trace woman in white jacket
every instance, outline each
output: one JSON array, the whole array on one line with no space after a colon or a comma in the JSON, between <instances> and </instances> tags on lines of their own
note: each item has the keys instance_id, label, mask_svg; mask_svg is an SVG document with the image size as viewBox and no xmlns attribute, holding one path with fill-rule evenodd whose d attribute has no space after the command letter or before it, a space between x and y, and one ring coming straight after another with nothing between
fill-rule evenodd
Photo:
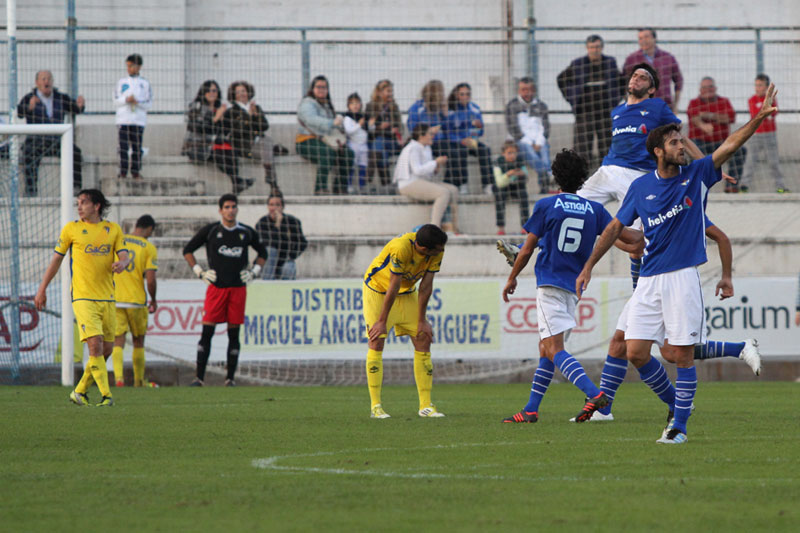
<instances>
[{"instance_id":1,"label":"woman in white jacket","mask_svg":"<svg viewBox=\"0 0 800 533\"><path fill-rule=\"evenodd\" d=\"M434 159L431 147L435 136L438 132L439 126L432 127L427 124L421 123L415 126L411 134L412 138L400 153L394 172L393 181L397 184L399 193L410 198L423 201L434 201L430 222L447 231L457 232L458 187L448 183L431 181L435 174L443 169L447 160L447 156L440 156ZM451 223L442 225L442 217L449 204L451 211Z\"/></svg>"}]
</instances>

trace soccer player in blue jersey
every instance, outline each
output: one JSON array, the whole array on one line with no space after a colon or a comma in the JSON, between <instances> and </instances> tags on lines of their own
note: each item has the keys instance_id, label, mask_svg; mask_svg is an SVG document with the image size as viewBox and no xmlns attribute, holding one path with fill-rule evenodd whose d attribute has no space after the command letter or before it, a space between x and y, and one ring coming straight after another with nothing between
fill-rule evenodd
<instances>
[{"instance_id":1,"label":"soccer player in blue jersey","mask_svg":"<svg viewBox=\"0 0 800 533\"><path fill-rule=\"evenodd\" d=\"M574 291L574 282L590 253L595 239L613 219L601 204L575 195L587 177L588 167L586 160L574 151L565 149L558 154L552 164L553 176L562 193L538 200L531 216L524 226L528 233L526 240L516 259L503 292L503 299L507 302L516 289L518 276L528 263L538 245L540 249L535 268L537 283L537 311L541 352L539 365L535 373L529 402L521 411L502 421L508 423L533 423L538 421L539 404L548 387L556 365L564 376L585 393L587 399L582 410L576 417L576 422L588 421L594 412L608 402L606 395L596 387L586 375L581 364L564 349L565 337L576 324L575 313L578 297ZM620 232L622 240L635 240L639 238L635 231L626 229L626 234Z\"/></svg>"},{"instance_id":2,"label":"soccer player in blue jersey","mask_svg":"<svg viewBox=\"0 0 800 533\"><path fill-rule=\"evenodd\" d=\"M592 269L622 233L623 229L637 218L642 219L646 243L640 279L630 303L625 337L627 357L638 370L643 380L660 396L674 390L674 415L657 442L675 444L687 443L687 423L698 383L693 360L694 345L705 341L705 318L702 291L697 266L706 262L704 216L704 205L709 188L722 179L721 167L753 134L763 120L777 110L772 104L775 93L774 85L770 85L762 108L754 118L730 136L710 155L686 165L686 151L684 139L677 124L662 126L650 132L647 142L648 151L657 162L657 169L641 177L632 183L616 217L605 229L576 281L576 291L579 296L589 284ZM665 338L662 351L667 359L676 362L678 368L675 387L669 380L660 362L650 355L651 344Z\"/></svg>"}]
</instances>

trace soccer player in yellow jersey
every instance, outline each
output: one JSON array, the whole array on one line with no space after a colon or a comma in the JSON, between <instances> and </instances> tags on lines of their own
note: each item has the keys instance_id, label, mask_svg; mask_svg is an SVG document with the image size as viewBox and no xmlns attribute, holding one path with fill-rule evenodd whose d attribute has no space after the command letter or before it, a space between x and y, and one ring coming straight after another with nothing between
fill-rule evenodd
<instances>
[{"instance_id":1,"label":"soccer player in yellow jersey","mask_svg":"<svg viewBox=\"0 0 800 533\"><path fill-rule=\"evenodd\" d=\"M114 275L116 303L116 326L114 346L112 356L116 386L120 387L124 386L123 368L123 351L125 344L125 333L131 332L133 344L133 356L134 387L142 387L144 383L144 373L145 365L144 342L147 331L148 313L154 313L157 307L156 294L157 251L155 246L147 240L152 234L155 228L155 222L152 216L146 214L139 217L132 234L124 235L123 244L129 254L131 261L123 272ZM143 279L151 299L148 305Z\"/></svg>"},{"instance_id":2,"label":"soccer player in yellow jersey","mask_svg":"<svg viewBox=\"0 0 800 533\"><path fill-rule=\"evenodd\" d=\"M70 266L72 275L71 286L72 303L81 341L87 343L89 350L89 359L80 382L70 396L71 401L79 406L90 405L87 391L93 382L97 383L103 399L96 406L112 406L113 402L109 386L105 360L111 353L115 330L115 298L112 274L122 272L127 266L129 261L128 254L123 245L123 233L118 224L102 220L110 204L99 189L84 189L79 192L77 199L77 210L80 219L66 224L62 229L52 258L34 299L37 309L43 310L47 302L46 289L58 271L67 252L71 254Z\"/></svg>"},{"instance_id":3,"label":"soccer player in yellow jersey","mask_svg":"<svg viewBox=\"0 0 800 533\"><path fill-rule=\"evenodd\" d=\"M438 226L431 224L422 225L416 232L407 233L391 240L371 263L364 276L363 301L363 311L369 340L366 367L372 418L390 418L381 406L381 392L383 376L382 354L387 333L394 326L396 336L410 335L414 348L414 372L419 398L419 417L444 417L431 402L433 375L430 348L433 334L431 325L426 318L427 305L432 293L434 276L440 269L447 236ZM415 290L418 281L420 290Z\"/></svg>"}]
</instances>

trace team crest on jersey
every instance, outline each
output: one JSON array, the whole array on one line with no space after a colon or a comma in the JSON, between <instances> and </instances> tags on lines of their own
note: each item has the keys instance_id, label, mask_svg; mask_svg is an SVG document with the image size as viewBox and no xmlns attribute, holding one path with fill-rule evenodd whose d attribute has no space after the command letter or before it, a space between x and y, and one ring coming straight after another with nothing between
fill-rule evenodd
<instances>
[{"instance_id":1,"label":"team crest on jersey","mask_svg":"<svg viewBox=\"0 0 800 533\"><path fill-rule=\"evenodd\" d=\"M679 184L682 186L687 186L691 180L688 178L686 179Z\"/></svg>"},{"instance_id":2,"label":"team crest on jersey","mask_svg":"<svg viewBox=\"0 0 800 533\"><path fill-rule=\"evenodd\" d=\"M82 233L83 235L87 235L88 234L88 230L84 229L83 228Z\"/></svg>"},{"instance_id":3,"label":"team crest on jersey","mask_svg":"<svg viewBox=\"0 0 800 533\"><path fill-rule=\"evenodd\" d=\"M649 114L649 111L645 110L640 110L640 114L643 116L645 116Z\"/></svg>"},{"instance_id":4,"label":"team crest on jersey","mask_svg":"<svg viewBox=\"0 0 800 533\"><path fill-rule=\"evenodd\" d=\"M108 235L110 232L110 228L108 226L104 226L103 228Z\"/></svg>"},{"instance_id":5,"label":"team crest on jersey","mask_svg":"<svg viewBox=\"0 0 800 533\"><path fill-rule=\"evenodd\" d=\"M245 235L243 233L239 233L239 239L243 241L245 239Z\"/></svg>"},{"instance_id":6,"label":"team crest on jersey","mask_svg":"<svg viewBox=\"0 0 800 533\"><path fill-rule=\"evenodd\" d=\"M222 232L218 232L216 236L217 238L221 238L223 237Z\"/></svg>"}]
</instances>

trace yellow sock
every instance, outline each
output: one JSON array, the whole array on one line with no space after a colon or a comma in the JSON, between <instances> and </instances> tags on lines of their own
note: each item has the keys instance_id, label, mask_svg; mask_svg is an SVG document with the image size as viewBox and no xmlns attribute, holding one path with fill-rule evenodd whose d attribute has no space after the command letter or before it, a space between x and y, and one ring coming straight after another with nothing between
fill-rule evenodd
<instances>
[{"instance_id":1,"label":"yellow sock","mask_svg":"<svg viewBox=\"0 0 800 533\"><path fill-rule=\"evenodd\" d=\"M431 353L414 351L414 372L416 384L418 390L420 410L431 405L431 393L433 381L433 366L431 360Z\"/></svg>"},{"instance_id":2,"label":"yellow sock","mask_svg":"<svg viewBox=\"0 0 800 533\"><path fill-rule=\"evenodd\" d=\"M88 366L95 381L103 397L111 397L108 381L108 375L105 358L102 356L90 356L89 359Z\"/></svg>"},{"instance_id":3,"label":"yellow sock","mask_svg":"<svg viewBox=\"0 0 800 533\"><path fill-rule=\"evenodd\" d=\"M381 393L383 374L382 351L378 351L369 349L367 354L366 367L367 379L370 398L371 402L371 406L381 403Z\"/></svg>"},{"instance_id":4,"label":"yellow sock","mask_svg":"<svg viewBox=\"0 0 800 533\"><path fill-rule=\"evenodd\" d=\"M123 350L123 347L114 346L112 353L112 358L114 373L114 380L117 381L124 380Z\"/></svg>"},{"instance_id":5,"label":"yellow sock","mask_svg":"<svg viewBox=\"0 0 800 533\"><path fill-rule=\"evenodd\" d=\"M89 365L88 363L84 368L84 372L80 380L75 388L75 392L85 394L94 382Z\"/></svg>"},{"instance_id":6,"label":"yellow sock","mask_svg":"<svg viewBox=\"0 0 800 533\"><path fill-rule=\"evenodd\" d=\"M145 358L144 347L138 348L134 347L132 356L134 377L134 386L139 387L143 386L145 363Z\"/></svg>"}]
</instances>

